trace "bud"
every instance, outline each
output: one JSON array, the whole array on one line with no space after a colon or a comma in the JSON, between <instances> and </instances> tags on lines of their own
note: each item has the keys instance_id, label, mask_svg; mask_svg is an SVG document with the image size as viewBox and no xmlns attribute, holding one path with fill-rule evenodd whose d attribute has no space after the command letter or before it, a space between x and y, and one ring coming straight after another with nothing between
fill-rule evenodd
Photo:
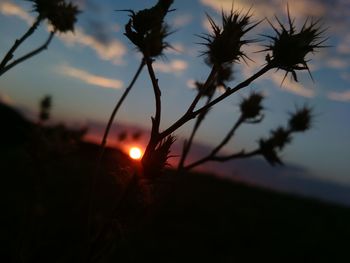
<instances>
[{"instance_id":1,"label":"bud","mask_svg":"<svg viewBox=\"0 0 350 263\"><path fill-rule=\"evenodd\" d=\"M264 140L266 139L260 139L259 143L260 147L259 151L264 157L269 164L273 166L277 164L278 164L282 165L283 163L279 157L276 151L276 148L273 141L270 139Z\"/></svg>"},{"instance_id":2,"label":"bud","mask_svg":"<svg viewBox=\"0 0 350 263\"><path fill-rule=\"evenodd\" d=\"M280 127L275 130L271 131L271 138L270 136L271 144L275 147L280 149L278 150L282 150L286 144L290 143L291 141L291 139L290 132L283 128L284 127Z\"/></svg>"},{"instance_id":3,"label":"bud","mask_svg":"<svg viewBox=\"0 0 350 263\"><path fill-rule=\"evenodd\" d=\"M261 112L263 108L261 104L263 99L264 98L262 94L258 93L253 93L247 98L243 99L243 100L240 105L241 114L243 119L245 120L250 119L254 119L262 116Z\"/></svg>"},{"instance_id":4,"label":"bud","mask_svg":"<svg viewBox=\"0 0 350 263\"><path fill-rule=\"evenodd\" d=\"M241 51L241 47L246 44L252 42L251 40L246 40L242 39L245 34L250 30L255 27L258 23L252 25L250 21L251 15L248 13L242 16L240 12L234 12L233 10L228 14L222 13L222 28L215 24L214 20L208 15L207 16L210 24L212 28L213 32L212 34L206 34L200 37L207 42L201 44L206 45L207 50L202 53L208 57L206 59L209 65L221 65L225 63L232 63L246 57L246 55Z\"/></svg>"},{"instance_id":5,"label":"bud","mask_svg":"<svg viewBox=\"0 0 350 263\"><path fill-rule=\"evenodd\" d=\"M164 172L164 168L169 165L168 164L168 159L172 156L169 156L170 153L170 149L172 145L175 141L175 137L171 135L170 135L160 142L153 152L148 155L147 159L143 159L143 166L145 170L144 172L145 176L151 178L155 178L159 176Z\"/></svg>"},{"instance_id":6,"label":"bud","mask_svg":"<svg viewBox=\"0 0 350 263\"><path fill-rule=\"evenodd\" d=\"M142 53L150 57L155 57L161 55L164 48L169 46L164 40L169 34L168 27L163 21L165 16L169 11L170 6L173 2L173 0L159 0L157 4L151 8L142 10L135 13L134 11L130 11L130 19L125 26L125 31L124 35L129 38L130 41L137 46Z\"/></svg>"},{"instance_id":7,"label":"bud","mask_svg":"<svg viewBox=\"0 0 350 263\"><path fill-rule=\"evenodd\" d=\"M74 25L77 19L76 17L80 12L77 6L71 3L68 3L63 0L28 0L34 3L34 11L38 13L40 19L47 19L51 23L55 30L62 32L74 31Z\"/></svg>"},{"instance_id":8,"label":"bud","mask_svg":"<svg viewBox=\"0 0 350 263\"><path fill-rule=\"evenodd\" d=\"M291 116L289 120L289 126L292 131L297 132L303 132L311 128L312 111L311 109L305 106L303 108L299 109L297 109L295 113L291 114Z\"/></svg>"},{"instance_id":9,"label":"bud","mask_svg":"<svg viewBox=\"0 0 350 263\"><path fill-rule=\"evenodd\" d=\"M291 19L288 8L288 29L283 25L278 18L276 18L278 23L279 23L280 29L278 29L269 22L277 35L275 36L266 36L272 40L270 45L264 46L267 48L262 51L269 51L272 53L267 55L266 60L273 67L286 71L285 78L290 72L295 81L298 81L296 71L301 70L307 70L312 78L307 62L308 62L307 55L323 47L327 47L322 45L326 40L321 34L325 31L320 28L318 21L310 21L306 20L299 32L296 32L294 24L294 19Z\"/></svg>"}]
</instances>

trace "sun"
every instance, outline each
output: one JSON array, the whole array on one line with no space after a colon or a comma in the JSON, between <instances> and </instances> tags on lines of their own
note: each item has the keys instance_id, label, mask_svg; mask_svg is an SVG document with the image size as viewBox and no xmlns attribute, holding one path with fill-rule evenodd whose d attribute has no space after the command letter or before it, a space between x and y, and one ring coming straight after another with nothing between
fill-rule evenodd
<instances>
[{"instance_id":1,"label":"sun","mask_svg":"<svg viewBox=\"0 0 350 263\"><path fill-rule=\"evenodd\" d=\"M131 147L129 151L129 154L130 158L135 159L133 160L137 160L141 159L142 155L142 150L138 147Z\"/></svg>"}]
</instances>

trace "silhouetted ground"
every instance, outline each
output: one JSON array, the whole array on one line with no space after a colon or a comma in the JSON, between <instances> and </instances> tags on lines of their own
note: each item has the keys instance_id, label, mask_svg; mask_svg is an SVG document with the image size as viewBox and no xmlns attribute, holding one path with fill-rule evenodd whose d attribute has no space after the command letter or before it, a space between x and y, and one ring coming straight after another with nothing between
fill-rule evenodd
<instances>
[{"instance_id":1,"label":"silhouetted ground","mask_svg":"<svg viewBox=\"0 0 350 263\"><path fill-rule=\"evenodd\" d=\"M132 177L134 164L119 151L108 149L96 185L96 195L94 199L93 233L97 235L91 247L90 262L302 262L349 262L348 246L350 237L350 209L251 187L203 174L179 175L170 170L151 187L156 194L151 198L147 195L146 186L137 187ZM98 146L74 139L77 134L62 127L42 128L26 121L21 126L20 115L15 115L20 122L16 127L7 126L2 129L2 143L0 153L1 193L1 236L2 241L0 262L83 262L87 246L87 225L90 182L96 170ZM11 137L13 128L20 132ZM22 140L15 141L22 131Z\"/></svg>"}]
</instances>

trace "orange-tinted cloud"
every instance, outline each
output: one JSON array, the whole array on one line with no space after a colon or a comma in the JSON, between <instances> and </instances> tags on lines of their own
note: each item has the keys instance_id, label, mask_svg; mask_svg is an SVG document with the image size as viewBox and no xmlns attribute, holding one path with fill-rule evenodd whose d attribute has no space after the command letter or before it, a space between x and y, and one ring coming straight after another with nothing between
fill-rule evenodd
<instances>
[{"instance_id":1,"label":"orange-tinted cloud","mask_svg":"<svg viewBox=\"0 0 350 263\"><path fill-rule=\"evenodd\" d=\"M350 90L346 90L348 91L340 92L332 92L328 93L328 98L332 100L346 102L350 102Z\"/></svg>"},{"instance_id":2,"label":"orange-tinted cloud","mask_svg":"<svg viewBox=\"0 0 350 263\"><path fill-rule=\"evenodd\" d=\"M169 63L160 62L158 61L154 63L154 68L159 71L165 73L180 73L184 71L188 68L188 64L186 61L182 60L174 60Z\"/></svg>"},{"instance_id":3,"label":"orange-tinted cloud","mask_svg":"<svg viewBox=\"0 0 350 263\"><path fill-rule=\"evenodd\" d=\"M5 1L5 2L0 3L0 13L1 13L8 16L15 16L26 22L27 24L31 24L33 21L34 20L32 16L28 14L28 12L21 7L13 3Z\"/></svg>"},{"instance_id":4,"label":"orange-tinted cloud","mask_svg":"<svg viewBox=\"0 0 350 263\"><path fill-rule=\"evenodd\" d=\"M77 79L87 84L97 86L103 88L107 88L118 89L122 88L123 84L123 82L119 80L115 79L112 79L97 75L88 72L84 70L69 66L65 65L58 68L59 72L60 73L67 76Z\"/></svg>"}]
</instances>

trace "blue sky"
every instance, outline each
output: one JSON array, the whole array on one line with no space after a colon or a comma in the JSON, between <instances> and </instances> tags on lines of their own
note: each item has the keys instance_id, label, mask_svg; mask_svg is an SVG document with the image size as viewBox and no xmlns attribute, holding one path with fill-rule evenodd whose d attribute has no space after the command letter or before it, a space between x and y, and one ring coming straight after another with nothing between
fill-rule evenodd
<instances>
[{"instance_id":1,"label":"blue sky","mask_svg":"<svg viewBox=\"0 0 350 263\"><path fill-rule=\"evenodd\" d=\"M311 69L315 82L310 79L307 73L300 73L300 82L296 83L287 79L281 87L283 72L270 72L241 92L235 94L212 110L197 138L198 142L213 145L222 138L238 116L238 103L244 95L256 90L263 92L267 97L264 103L266 110L266 117L261 125L247 125L240 130L233 142L226 147L226 151L255 148L257 140L263 136L267 136L270 130L286 123L286 116L298 106L311 105L316 115L312 130L295 136L293 144L286 148L282 155L285 162L303 167L316 177L350 185L350 120L350 30L350 2L343 0L328 1L322 0L294 0L289 3L292 16L296 18L296 24L300 25L308 17L321 18L329 37L327 44L331 46L309 57ZM153 5L156 1L146 0L112 1L76 0L82 10L74 34L59 35L55 37L48 50L18 66L2 76L0 80L0 100L36 113L39 99L48 94L52 95L54 103L53 114L56 120L61 120L67 123L84 125L92 121L105 123L115 103L132 77L138 66L141 56L123 35L123 26L128 20L127 13L113 11L117 9L130 9L139 10ZM176 49L165 52L165 57L155 61L155 67L161 88L163 106L162 127L165 128L182 115L196 93L192 87L195 80L203 81L210 71L200 54L204 47L196 44L201 41L195 34L208 33L208 23L205 17L205 11L219 22L221 9L231 10L232 0L175 0L174 6L176 10L168 15L167 22L175 31L167 40ZM26 1L2 0L0 4L0 54L4 54L16 38L23 34L34 17L30 3ZM154 113L154 100L150 81L144 71L117 117L117 121L150 128L150 118ZM254 53L262 48L269 41L259 34L272 33L267 21L264 21L248 34L250 39L258 38L262 41L246 47L246 54L256 62L234 65L235 79L229 86L234 86L237 81L243 80L258 69L264 62L265 53ZM286 21L286 1L276 0L250 1L234 0L234 8L247 10L251 7L256 20L267 17L275 24L274 14ZM44 22L30 40L18 50L18 55L22 54L45 41L48 33L47 26ZM180 138L186 136L193 125L188 124L175 133Z\"/></svg>"}]
</instances>

